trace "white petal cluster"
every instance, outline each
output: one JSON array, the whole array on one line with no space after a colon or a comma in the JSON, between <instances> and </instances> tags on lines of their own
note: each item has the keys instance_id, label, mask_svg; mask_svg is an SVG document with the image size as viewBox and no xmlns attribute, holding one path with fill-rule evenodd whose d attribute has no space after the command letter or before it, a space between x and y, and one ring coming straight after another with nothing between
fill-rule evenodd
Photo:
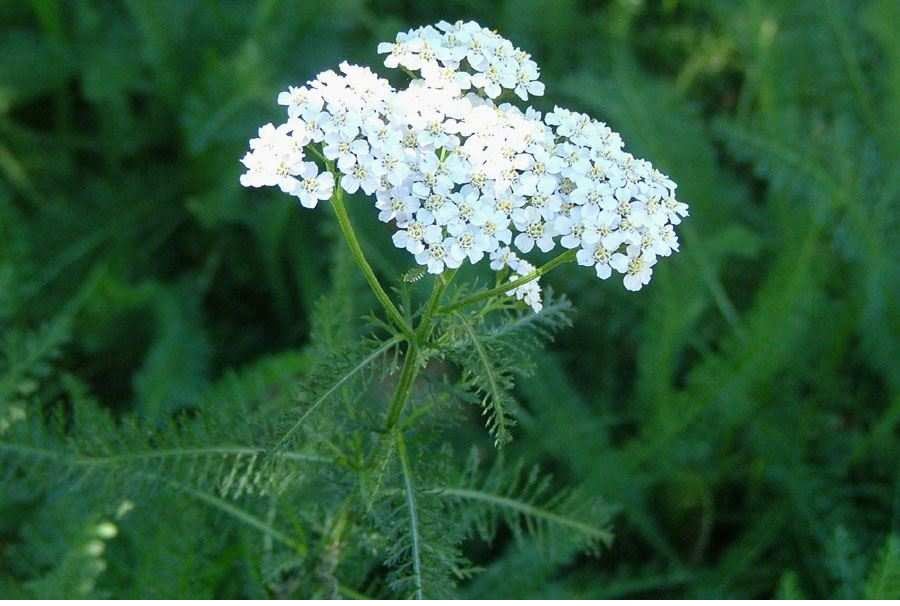
<instances>
[{"instance_id":1,"label":"white petal cluster","mask_svg":"<svg viewBox=\"0 0 900 606\"><path fill-rule=\"evenodd\" d=\"M490 267L496 271L508 268L513 271L512 281L525 277L534 272L536 267L520 257L508 247L502 247L492 252L490 256ZM542 303L541 289L537 279L535 279L506 292L506 294L524 302L536 311L540 311Z\"/></svg>"},{"instance_id":2,"label":"white petal cluster","mask_svg":"<svg viewBox=\"0 0 900 606\"><path fill-rule=\"evenodd\" d=\"M554 227L564 248L578 248L577 259L582 266L593 266L599 279L607 279L614 269L623 275L626 289L636 291L649 282L653 266L659 256L668 256L678 250L678 241L673 228L688 214L688 206L675 198L676 184L646 161L638 159L624 151L621 137L606 125L582 114L557 107L545 117L545 123L553 128L556 145L555 156L565 161L558 193L564 198L563 207L554 220Z\"/></svg>"},{"instance_id":3,"label":"white petal cluster","mask_svg":"<svg viewBox=\"0 0 900 606\"><path fill-rule=\"evenodd\" d=\"M378 45L388 67L402 67L414 77L406 89L397 90L366 68L342 64L339 73L326 71L309 84L280 93L278 103L287 107L288 121L280 126L264 125L242 161L248 170L240 179L245 187L277 186L310 208L331 196L336 184L349 194L361 191L374 199L379 219L394 226L393 244L406 250L432 274L489 258L492 269L510 268L514 277L530 274L535 266L518 256L536 250L546 253L558 247L575 250L578 264L592 266L600 279L622 273L627 290L638 290L649 281L657 258L679 250L674 228L687 213L687 206L675 199L675 184L648 163L624 151L621 137L602 122L558 107L543 117L538 111L495 100L506 90L523 99L544 93L536 63L512 43L473 22L441 23L398 34L395 42ZM538 310L541 304L540 288L535 280L508 293ZM308 154L319 158L324 167L309 159Z\"/></svg>"},{"instance_id":4,"label":"white petal cluster","mask_svg":"<svg viewBox=\"0 0 900 606\"><path fill-rule=\"evenodd\" d=\"M417 72L431 88L446 88L456 92L478 89L488 98L495 99L505 90L512 91L525 102L530 95L539 96L544 94L544 85L539 80L539 68L529 55L495 32L481 26L473 21L450 23L442 21L433 26L427 26L399 33L393 43L384 42L378 45L378 53L387 55L383 63L389 68L403 68L412 73Z\"/></svg>"}]
</instances>

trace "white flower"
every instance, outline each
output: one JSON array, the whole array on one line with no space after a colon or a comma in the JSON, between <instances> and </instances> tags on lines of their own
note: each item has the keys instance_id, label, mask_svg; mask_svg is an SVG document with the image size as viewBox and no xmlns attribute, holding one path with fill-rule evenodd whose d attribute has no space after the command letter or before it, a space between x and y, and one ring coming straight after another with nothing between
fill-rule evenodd
<instances>
[{"instance_id":1,"label":"white flower","mask_svg":"<svg viewBox=\"0 0 900 606\"><path fill-rule=\"evenodd\" d=\"M576 186L571 195L573 202L574 200L577 204L590 205L606 208L614 207L616 203L612 190L608 183L595 180L585 176L579 176L575 182Z\"/></svg>"},{"instance_id":2,"label":"white flower","mask_svg":"<svg viewBox=\"0 0 900 606\"><path fill-rule=\"evenodd\" d=\"M257 154L248 152L241 158L241 162L248 171L240 175L240 182L243 187L257 187L272 186L277 184L271 176L269 171L270 159L262 154Z\"/></svg>"},{"instance_id":3,"label":"white flower","mask_svg":"<svg viewBox=\"0 0 900 606\"><path fill-rule=\"evenodd\" d=\"M397 231L392 238L396 247L400 248L404 248L414 255L420 254L425 248L425 243L432 244L440 241L442 237L442 231L440 227L436 225L424 222L417 217L415 220L411 221L402 229Z\"/></svg>"},{"instance_id":4,"label":"white flower","mask_svg":"<svg viewBox=\"0 0 900 606\"><path fill-rule=\"evenodd\" d=\"M419 214L427 214L433 218L438 225L445 226L456 220L459 214L458 207L451 201L451 197L436 189L426 197L422 202L422 210Z\"/></svg>"},{"instance_id":5,"label":"white flower","mask_svg":"<svg viewBox=\"0 0 900 606\"><path fill-rule=\"evenodd\" d=\"M288 114L290 118L298 118L304 113L321 111L324 101L321 95L316 91L311 91L307 86L297 87L292 86L287 91L279 93L277 100L279 105L284 105L288 107Z\"/></svg>"},{"instance_id":6,"label":"white flower","mask_svg":"<svg viewBox=\"0 0 900 606\"><path fill-rule=\"evenodd\" d=\"M529 192L535 191L552 192L560 181L557 176L565 167L564 161L551 153L545 148L541 146L535 146L530 152L530 156L526 156L527 168L522 174L521 179L524 187L528 188Z\"/></svg>"},{"instance_id":7,"label":"white flower","mask_svg":"<svg viewBox=\"0 0 900 606\"><path fill-rule=\"evenodd\" d=\"M283 124L277 127L269 123L259 129L257 138L251 139L250 144L251 152L242 157L242 162L248 171L241 176L241 184L250 187L277 186L285 193L291 193L298 183L297 177L303 169L303 152L295 146L288 126Z\"/></svg>"},{"instance_id":8,"label":"white flower","mask_svg":"<svg viewBox=\"0 0 900 606\"><path fill-rule=\"evenodd\" d=\"M491 270L499 271L507 267L514 270L518 266L519 258L509 247L503 247L495 250L489 255Z\"/></svg>"},{"instance_id":9,"label":"white flower","mask_svg":"<svg viewBox=\"0 0 900 606\"><path fill-rule=\"evenodd\" d=\"M569 216L561 215L556 218L554 226L555 232L561 236L560 243L566 248L571 249L576 248L581 245L585 230L585 226L586 212L593 207L575 207Z\"/></svg>"},{"instance_id":10,"label":"white flower","mask_svg":"<svg viewBox=\"0 0 900 606\"><path fill-rule=\"evenodd\" d=\"M680 224L682 217L688 216L688 206L685 204L678 201L672 196L669 196L664 202L664 206L670 223L676 225Z\"/></svg>"},{"instance_id":11,"label":"white flower","mask_svg":"<svg viewBox=\"0 0 900 606\"><path fill-rule=\"evenodd\" d=\"M325 137L323 149L323 154L330 160L336 161L338 169L343 173L348 173L357 162L357 157L365 157L369 151L369 145L365 140L359 139L355 139L353 135L349 137L338 131L331 131Z\"/></svg>"},{"instance_id":12,"label":"white flower","mask_svg":"<svg viewBox=\"0 0 900 606\"><path fill-rule=\"evenodd\" d=\"M439 240L429 243L427 247L422 251L416 254L416 261L420 264L426 266L429 273L436 274L442 273L446 267L452 268L456 268L460 266L464 257L458 254L454 254L453 247L455 243L450 238L443 240Z\"/></svg>"},{"instance_id":13,"label":"white flower","mask_svg":"<svg viewBox=\"0 0 900 606\"><path fill-rule=\"evenodd\" d=\"M422 76L434 88L448 88L457 92L466 90L472 85L484 89L489 98L496 98L503 89L513 90L525 101L529 94L538 95L543 94L543 86L539 81L539 71L536 63L523 51L515 47L507 40L474 22L439 22L436 27L428 26L399 33L393 43L382 43L378 45L378 53L387 54L385 65L391 68L403 67L413 72L421 70Z\"/></svg>"},{"instance_id":14,"label":"white flower","mask_svg":"<svg viewBox=\"0 0 900 606\"><path fill-rule=\"evenodd\" d=\"M612 268L611 264L613 253L600 242L597 242L592 244L588 244L577 252L576 257L578 264L584 266L594 266L598 278L603 279L607 279L612 274Z\"/></svg>"},{"instance_id":15,"label":"white flower","mask_svg":"<svg viewBox=\"0 0 900 606\"><path fill-rule=\"evenodd\" d=\"M305 162L301 174L302 179L292 193L299 198L301 205L307 208L315 208L319 201L330 199L333 193L335 183L333 174L329 172L324 172L319 174L317 165L312 162Z\"/></svg>"},{"instance_id":16,"label":"white flower","mask_svg":"<svg viewBox=\"0 0 900 606\"><path fill-rule=\"evenodd\" d=\"M485 194L482 199L486 208L491 208L500 212L510 218L514 212L525 205L526 201L524 197L511 192L503 192L496 195L492 193Z\"/></svg>"},{"instance_id":17,"label":"white flower","mask_svg":"<svg viewBox=\"0 0 900 606\"><path fill-rule=\"evenodd\" d=\"M340 182L342 188L348 193L352 194L357 192L361 188L366 195L371 195L380 188L381 182L381 174L379 165L367 156L357 157L350 171L343 175Z\"/></svg>"},{"instance_id":18,"label":"white flower","mask_svg":"<svg viewBox=\"0 0 900 606\"><path fill-rule=\"evenodd\" d=\"M484 71L480 71L471 77L471 84L476 87L483 89L485 93L489 98L494 99L500 96L503 88L515 88L515 76L505 65L493 63L483 64Z\"/></svg>"},{"instance_id":19,"label":"white flower","mask_svg":"<svg viewBox=\"0 0 900 606\"><path fill-rule=\"evenodd\" d=\"M417 137L419 145L423 147L441 148L447 145L450 140L450 135L447 130L444 114L438 111L425 111L419 116L413 125L417 130Z\"/></svg>"},{"instance_id":20,"label":"white flower","mask_svg":"<svg viewBox=\"0 0 900 606\"><path fill-rule=\"evenodd\" d=\"M417 171L413 173L413 181L412 190L413 194L423 199L428 197L433 191L444 192L449 192L454 186L453 180L448 175L445 167L442 167L439 158L429 151L424 154L416 167Z\"/></svg>"},{"instance_id":21,"label":"white flower","mask_svg":"<svg viewBox=\"0 0 900 606\"><path fill-rule=\"evenodd\" d=\"M386 146L372 150L373 156L372 160L376 165L376 172L384 176L392 186L397 187L403 185L411 169L408 164L404 161L402 148L398 145L396 146Z\"/></svg>"},{"instance_id":22,"label":"white flower","mask_svg":"<svg viewBox=\"0 0 900 606\"><path fill-rule=\"evenodd\" d=\"M585 206L573 210L573 214L579 209L583 228L582 239L589 244L593 244L599 241L607 248L613 250L617 249L625 239L622 232L618 230L621 223L621 216L612 211L601 210L595 206Z\"/></svg>"},{"instance_id":23,"label":"white flower","mask_svg":"<svg viewBox=\"0 0 900 606\"><path fill-rule=\"evenodd\" d=\"M507 292L506 294L524 302L532 308L535 312L539 312L542 308L541 288L537 279L534 279ZM515 272L513 279L525 277L535 271L536 267L524 260L519 260L514 270Z\"/></svg>"},{"instance_id":24,"label":"white flower","mask_svg":"<svg viewBox=\"0 0 900 606\"><path fill-rule=\"evenodd\" d=\"M495 250L502 244L507 245L511 242L512 236L511 230L509 229L510 219L508 215L490 206L480 206L474 213L472 219L472 223L481 229L481 232L486 239L485 250Z\"/></svg>"},{"instance_id":25,"label":"white flower","mask_svg":"<svg viewBox=\"0 0 900 606\"><path fill-rule=\"evenodd\" d=\"M529 206L535 210L543 217L545 221L553 222L559 214L562 208L562 200L555 193L555 185L544 182L528 199Z\"/></svg>"},{"instance_id":26,"label":"white flower","mask_svg":"<svg viewBox=\"0 0 900 606\"><path fill-rule=\"evenodd\" d=\"M329 125L332 117L328 112L311 109L301 113L300 117L294 123L294 128L298 129L302 127L309 139L314 142L321 142L325 137L325 131L323 127Z\"/></svg>"},{"instance_id":27,"label":"white flower","mask_svg":"<svg viewBox=\"0 0 900 606\"><path fill-rule=\"evenodd\" d=\"M529 95L536 96L542 96L545 91L545 87L543 83L538 80L539 75L536 65L533 61L528 61L520 66L516 73L514 91L518 97L527 102Z\"/></svg>"},{"instance_id":28,"label":"white flower","mask_svg":"<svg viewBox=\"0 0 900 606\"><path fill-rule=\"evenodd\" d=\"M679 243L673 227L670 223L658 227L655 233L651 232L650 237L650 243L649 248L653 254L660 256L668 256L679 250Z\"/></svg>"},{"instance_id":29,"label":"white flower","mask_svg":"<svg viewBox=\"0 0 900 606\"><path fill-rule=\"evenodd\" d=\"M544 252L550 251L554 245L552 237L553 231L536 209L529 207L516 210L513 214L513 221L516 228L521 232L514 239L515 246L523 253L528 253L537 245L540 250Z\"/></svg>"},{"instance_id":30,"label":"white flower","mask_svg":"<svg viewBox=\"0 0 900 606\"><path fill-rule=\"evenodd\" d=\"M468 258L469 262L474 264L481 260L488 248L490 242L480 229L472 225L461 227L461 224L457 224L450 230L453 235L450 239L451 253L454 258Z\"/></svg>"},{"instance_id":31,"label":"white flower","mask_svg":"<svg viewBox=\"0 0 900 606\"><path fill-rule=\"evenodd\" d=\"M421 49L421 41L416 36L412 31L408 33L398 32L395 43L380 43L377 48L378 55L387 53L384 63L387 68L395 68L402 66L412 70L418 70L421 64L417 56L418 51Z\"/></svg>"},{"instance_id":32,"label":"white flower","mask_svg":"<svg viewBox=\"0 0 900 606\"><path fill-rule=\"evenodd\" d=\"M643 285L649 283L652 273L652 268L656 261L651 253L642 251L639 246L632 245L627 248L627 255L620 253L613 254L609 262L612 267L625 275L623 282L626 288L631 291L636 291L641 289Z\"/></svg>"},{"instance_id":33,"label":"white flower","mask_svg":"<svg viewBox=\"0 0 900 606\"><path fill-rule=\"evenodd\" d=\"M367 118L363 125L363 134L365 138L371 145L373 150L388 149L395 149L400 147L402 136L400 129L390 121L386 122L380 117L374 115Z\"/></svg>"},{"instance_id":34,"label":"white flower","mask_svg":"<svg viewBox=\"0 0 900 606\"><path fill-rule=\"evenodd\" d=\"M422 68L422 74L425 80L430 86L446 89L454 94L458 94L471 88L472 84L471 75L465 72L459 71L453 66L439 66L431 64Z\"/></svg>"},{"instance_id":35,"label":"white flower","mask_svg":"<svg viewBox=\"0 0 900 606\"><path fill-rule=\"evenodd\" d=\"M393 189L389 191L381 191L376 194L377 201L375 206L381 211L378 216L379 220L386 222L394 220L400 225L403 225L411 219L414 214L420 207L420 201L415 197L409 194L408 190L400 189Z\"/></svg>"}]
</instances>

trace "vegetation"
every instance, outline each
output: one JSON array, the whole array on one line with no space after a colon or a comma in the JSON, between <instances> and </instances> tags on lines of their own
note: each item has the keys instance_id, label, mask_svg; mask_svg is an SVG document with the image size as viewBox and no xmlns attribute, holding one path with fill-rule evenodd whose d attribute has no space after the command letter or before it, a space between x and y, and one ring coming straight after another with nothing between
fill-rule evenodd
<instances>
[{"instance_id":1,"label":"vegetation","mask_svg":"<svg viewBox=\"0 0 900 606\"><path fill-rule=\"evenodd\" d=\"M264 2L33 0L0 5L0 595L6 597L465 597L490 598L771 597L900 598L900 266L895 244L900 233L900 3L893 1L752 0L747 2L532 0L413 2ZM346 59L376 65L375 44L408 27L461 17L495 27L536 57L553 100L605 120L624 137L629 149L671 175L692 214L679 228L683 252L656 267L653 281L637 294L568 265L544 279L569 299L548 293L537 315L503 296L458 306L494 283L490 272L464 267L453 279L424 276L392 242L363 195L343 201L365 254L412 331L388 323L330 212L301 213L289 196L239 187L240 157L258 124L277 117L276 93Z\"/></svg>"}]
</instances>

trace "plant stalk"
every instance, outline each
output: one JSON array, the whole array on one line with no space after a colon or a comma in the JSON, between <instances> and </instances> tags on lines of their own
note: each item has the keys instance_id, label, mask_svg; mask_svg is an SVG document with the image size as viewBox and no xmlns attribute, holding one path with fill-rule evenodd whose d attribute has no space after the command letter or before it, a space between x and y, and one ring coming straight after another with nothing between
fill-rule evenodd
<instances>
[{"instance_id":1,"label":"plant stalk","mask_svg":"<svg viewBox=\"0 0 900 606\"><path fill-rule=\"evenodd\" d=\"M343 193L338 182L335 186L335 191L331 201L339 226L358 265L362 271L371 289L391 320L409 340L415 339L415 332L385 291L367 260L353 228L343 200Z\"/></svg>"},{"instance_id":2,"label":"plant stalk","mask_svg":"<svg viewBox=\"0 0 900 606\"><path fill-rule=\"evenodd\" d=\"M415 338L410 340L408 348L404 357L404 362L398 384L388 412L386 429L389 433L393 431L399 422L402 412L410 397L414 381L418 373L420 362L419 358L421 350L428 342L435 314L438 310L441 297L457 272L453 269L446 278L442 275L435 280L432 292L421 319L415 330Z\"/></svg>"},{"instance_id":3,"label":"plant stalk","mask_svg":"<svg viewBox=\"0 0 900 606\"><path fill-rule=\"evenodd\" d=\"M457 270L453 269L444 274L437 276L432 292L419 324L415 331L420 345L423 346L428 342L435 314L438 310L441 298L445 291L456 275Z\"/></svg>"},{"instance_id":4,"label":"plant stalk","mask_svg":"<svg viewBox=\"0 0 900 606\"><path fill-rule=\"evenodd\" d=\"M548 273L557 267L564 264L576 260L577 250L569 250L564 252L528 274L521 277L463 299L450 306L445 307L438 310L442 313L449 313L475 303L479 302L497 295L504 295L508 292L532 281Z\"/></svg>"},{"instance_id":5,"label":"plant stalk","mask_svg":"<svg viewBox=\"0 0 900 606\"><path fill-rule=\"evenodd\" d=\"M411 339L404 357L404 361L397 387L393 397L387 414L386 429L389 435L391 435L399 420L404 407L408 401L412 391L412 387L419 368L419 348L415 339Z\"/></svg>"}]
</instances>

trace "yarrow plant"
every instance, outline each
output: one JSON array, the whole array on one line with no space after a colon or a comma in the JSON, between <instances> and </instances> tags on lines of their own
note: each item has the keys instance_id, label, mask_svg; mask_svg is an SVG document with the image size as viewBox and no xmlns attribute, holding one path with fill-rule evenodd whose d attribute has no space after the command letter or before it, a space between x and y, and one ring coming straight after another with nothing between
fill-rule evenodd
<instances>
[{"instance_id":1,"label":"yarrow plant","mask_svg":"<svg viewBox=\"0 0 900 606\"><path fill-rule=\"evenodd\" d=\"M565 486L535 466L536 450L521 448L512 462L504 449L528 408L515 400L515 381L537 368L532 355L554 332L570 324L568 300L541 286L538 279L568 262L588 266L601 280L619 273L630 291L648 283L656 260L679 249L674 228L688 212L668 178L623 150L622 139L601 121L557 107L545 115L523 104L545 92L537 62L506 39L472 22L442 23L402 33L377 49L405 86L399 89L367 68L346 64L276 96L287 116L282 124L265 124L250 142L240 182L247 187L274 187L295 198L303 208L331 207L348 248L337 241L327 295L309 314L309 341L298 349L274 354L203 389L209 361L206 331L191 329L200 291L182 309L179 289L140 287L119 304L127 318L145 303L158 312L162 346L153 345L135 382L135 411L111 410L92 399L89 386L56 360L74 322L75 307L104 309L109 289L87 288L88 298L33 335L15 330L0 351L0 426L0 492L15 509L26 495L49 495L40 513L22 528L44 546L45 528L73 538L71 554L51 557L12 544L10 559L31 561L40 574L31 585L45 594L85 597L104 590L101 555L114 533L107 520L124 518L118 551L151 545L138 575L156 579L174 544L187 554L232 553L216 566L214 594L231 581L235 553L252 555L234 582L256 597L262 590L274 597L446 597L478 568L465 557L476 542L517 543L528 558L538 552L548 573L610 543L609 510L590 486ZM346 196L372 207L395 246L408 252L412 266L389 294L367 259L346 207ZM384 313L358 317L355 269L359 268ZM465 264L495 271L493 285L453 279ZM153 514L161 508L182 515L191 508L212 508L217 516L181 517L161 526ZM448 440L448 427L478 418L488 432L455 434ZM169 358L195 366L171 380ZM168 572L178 579L196 576L189 565ZM515 558L508 562L532 572L531 560ZM224 517L241 532L221 532Z\"/></svg>"},{"instance_id":2,"label":"yarrow plant","mask_svg":"<svg viewBox=\"0 0 900 606\"><path fill-rule=\"evenodd\" d=\"M601 280L620 273L628 290L636 291L649 282L657 258L671 255L679 246L674 227L688 214L686 205L675 198L676 184L649 163L625 152L621 137L605 124L582 114L558 107L546 114L501 100L507 95L522 102L545 93L539 69L528 53L475 22L441 23L398 34L395 41L377 46L387 68L401 69L412 78L407 88L398 90L367 68L341 63L339 72L325 71L305 85L278 94L278 103L288 110L285 124L262 126L242 161L247 170L240 182L249 187L277 186L309 209L330 198L339 215L344 215L342 193L364 192L373 201L380 220L393 225L393 244L408 251L430 274L441 274L464 265L487 261L495 271L509 270L515 276L506 292L538 311L543 303L537 279L549 269L569 260L593 269ZM522 257L536 249L546 254L560 247L566 251L545 266L536 267Z\"/></svg>"},{"instance_id":3,"label":"yarrow plant","mask_svg":"<svg viewBox=\"0 0 900 606\"><path fill-rule=\"evenodd\" d=\"M262 126L242 161L247 170L239 180L247 187L277 187L309 209L330 204L354 259L388 318L374 325L391 336L367 339L354 361L338 363L329 387L310 387L311 404L278 440L273 453L296 444L302 457L321 457L314 445L325 442L327 458L338 452L351 476L341 485L353 487L338 508L341 524L351 524L375 543L366 553L384 551L390 588L406 596L436 595L467 573L459 547L474 531L489 541L495 535L498 514L517 537L527 533L561 542L576 551L610 542L610 537L591 502L573 492L554 489L548 478L502 465L502 458L483 481L474 465L453 473L452 449L432 458L428 427L440 427L448 421L434 412L447 402L477 402L497 448L510 440L519 409L512 394L515 378L529 371L531 347L568 322L568 302L541 288L538 278L569 261L591 268L601 280L620 273L628 290L639 290L649 282L656 260L679 250L674 228L687 214L687 206L675 198L675 184L647 162L624 152L622 138L601 121L558 107L546 114L516 104L545 93L536 61L503 37L473 22L441 23L398 34L394 42L377 46L387 68L403 70L410 81L400 90L367 68L346 63L276 97L288 116L284 124ZM325 401L346 390L363 393L362 369L388 353L385 377L399 370L381 429L328 435L308 419ZM395 303L371 268L346 210L344 194L366 196L379 220L391 226L393 245L410 253L415 265L400 284L403 304ZM484 263L497 273L494 287L450 286L459 267ZM433 291L417 311L413 309L411 283L433 274ZM364 428L380 425L378 407L361 407L354 400L342 414L365 417ZM445 361L427 378L418 375L434 358ZM556 255L539 266L530 256L557 250ZM403 486L399 496L386 486Z\"/></svg>"},{"instance_id":4,"label":"yarrow plant","mask_svg":"<svg viewBox=\"0 0 900 606\"><path fill-rule=\"evenodd\" d=\"M662 11L642 2L461 2L546 38L533 58L475 23L442 23L367 42L368 34L438 5L393 2L347 11L348 3L156 2L150 14L136 2L11 2L0 11L16 33L2 37L2 83L0 218L0 596L15 598L591 598L735 596L900 598L898 387L898 264L888 252L900 221L897 114L900 104L899 2L772 2L752 12L739 2L687 3L689 10ZM706 218L720 233L696 235L698 272L681 272L662 260L691 227L669 183L604 125L562 108L566 98L618 129L640 127L650 161L674 167L679 193L690 186L717 211ZM272 85L273 65L304 63L339 45L359 56L366 68L333 64ZM623 534L616 552L601 552L613 535L603 497L614 499ZM565 335L573 309L561 292L578 290L580 334ZM235 129L247 134L225 161L235 173L222 183L220 150L230 148ZM742 49L709 65L710 46ZM135 46L129 56L101 62L125 41ZM79 51L56 68L50 64L66 48ZM617 301L638 303L646 313L615 309ZM251 107L273 117L245 123ZM564 336L551 352L542 347L556 333ZM837 330L817 328L826 312Z\"/></svg>"}]
</instances>

